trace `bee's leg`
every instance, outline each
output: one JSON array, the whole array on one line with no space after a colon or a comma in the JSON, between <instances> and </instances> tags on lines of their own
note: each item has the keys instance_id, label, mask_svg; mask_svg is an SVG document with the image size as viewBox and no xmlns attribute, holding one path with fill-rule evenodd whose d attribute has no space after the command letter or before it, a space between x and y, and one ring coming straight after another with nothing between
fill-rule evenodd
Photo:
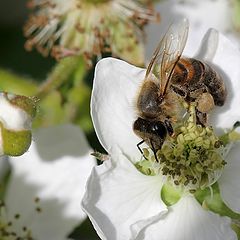
<instances>
[{"instance_id":1,"label":"bee's leg","mask_svg":"<svg viewBox=\"0 0 240 240\"><path fill-rule=\"evenodd\" d=\"M151 147L154 154L154 156L157 162L159 162L158 157L157 159L156 149L155 149L152 141L150 140Z\"/></svg>"},{"instance_id":2,"label":"bee's leg","mask_svg":"<svg viewBox=\"0 0 240 240\"><path fill-rule=\"evenodd\" d=\"M201 112L206 113L210 112L215 106L214 100L213 96L208 92L204 92L206 93L203 93L199 96L198 97L196 100L197 106L197 110Z\"/></svg>"},{"instance_id":3,"label":"bee's leg","mask_svg":"<svg viewBox=\"0 0 240 240\"><path fill-rule=\"evenodd\" d=\"M143 140L137 144L137 147L140 152L145 159L148 160L145 156L141 148L140 149L140 145L144 143L146 141L144 140Z\"/></svg>"}]
</instances>

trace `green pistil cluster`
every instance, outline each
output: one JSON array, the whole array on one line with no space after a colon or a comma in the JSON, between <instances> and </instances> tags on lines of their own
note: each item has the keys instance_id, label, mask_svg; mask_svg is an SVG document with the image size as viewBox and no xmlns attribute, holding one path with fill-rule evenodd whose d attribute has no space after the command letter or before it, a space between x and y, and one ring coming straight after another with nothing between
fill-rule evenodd
<instances>
[{"instance_id":1,"label":"green pistil cluster","mask_svg":"<svg viewBox=\"0 0 240 240\"><path fill-rule=\"evenodd\" d=\"M217 179L223 168L226 163L222 158L220 149L222 146L220 141L214 134L213 130L209 127L203 127L194 123L191 116L186 123L177 130L176 138L171 138L165 143L160 151L158 151L157 156L160 160L162 174L170 177L173 181L175 185L181 185L188 186L192 189L203 188L212 185Z\"/></svg>"},{"instance_id":2,"label":"green pistil cluster","mask_svg":"<svg viewBox=\"0 0 240 240\"><path fill-rule=\"evenodd\" d=\"M157 152L156 157L148 149L144 149L144 155L145 159L141 161L137 164L137 168L143 173L147 175L152 175L161 174L166 177L167 181L172 183L177 186L179 185L193 192L197 189L203 189L211 185L218 180L226 163L223 159L222 153L224 147L222 143L214 133L212 128L196 124L195 107L190 105L189 115L188 119L175 129L175 137L169 137L164 143L161 149Z\"/></svg>"}]
</instances>

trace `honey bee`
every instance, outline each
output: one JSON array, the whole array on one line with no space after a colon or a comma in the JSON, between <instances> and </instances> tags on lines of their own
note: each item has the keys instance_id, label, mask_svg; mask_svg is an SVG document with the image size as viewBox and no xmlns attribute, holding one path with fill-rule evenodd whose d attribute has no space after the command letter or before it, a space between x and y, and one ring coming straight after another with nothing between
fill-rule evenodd
<instances>
[{"instance_id":1,"label":"honey bee","mask_svg":"<svg viewBox=\"0 0 240 240\"><path fill-rule=\"evenodd\" d=\"M181 57L183 51L186 44L189 27L189 22L185 19L177 23L171 25L157 47L147 68L145 78L139 92L136 103L136 107L138 112L138 117L133 124L133 131L143 140L137 146L141 152L140 145L144 142L152 149L156 157L157 150L161 149L163 143L168 135L173 136L174 134L173 124L182 118L181 109L183 109L181 102L185 101L187 103L196 102L196 108L197 124L206 125L208 112L216 106L222 106L225 101L227 93L223 80L219 74L211 67L207 64L195 59Z\"/></svg>"}]
</instances>

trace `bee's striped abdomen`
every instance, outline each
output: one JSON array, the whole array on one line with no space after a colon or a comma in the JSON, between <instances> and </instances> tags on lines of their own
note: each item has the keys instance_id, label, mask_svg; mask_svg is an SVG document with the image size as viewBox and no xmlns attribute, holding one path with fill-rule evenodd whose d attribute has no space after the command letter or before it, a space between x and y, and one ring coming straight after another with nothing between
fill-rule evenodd
<instances>
[{"instance_id":1,"label":"bee's striped abdomen","mask_svg":"<svg viewBox=\"0 0 240 240\"><path fill-rule=\"evenodd\" d=\"M202 89L203 92L205 90L211 94L214 100L215 105L222 106L225 101L227 92L222 78L220 75L207 64L192 58L181 58L177 64L174 70L171 80L171 88L178 94L185 97L190 96L192 92Z\"/></svg>"}]
</instances>

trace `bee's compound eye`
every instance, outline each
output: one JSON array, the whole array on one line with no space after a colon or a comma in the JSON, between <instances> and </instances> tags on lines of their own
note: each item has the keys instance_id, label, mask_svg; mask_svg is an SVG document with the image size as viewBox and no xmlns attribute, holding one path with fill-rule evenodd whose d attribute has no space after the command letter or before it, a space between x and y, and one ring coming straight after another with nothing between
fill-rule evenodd
<instances>
[{"instance_id":1,"label":"bee's compound eye","mask_svg":"<svg viewBox=\"0 0 240 240\"><path fill-rule=\"evenodd\" d=\"M167 135L167 131L166 128L162 122L158 121L153 123L152 123L151 127L152 133L156 134L157 135L162 138L166 136Z\"/></svg>"}]
</instances>

